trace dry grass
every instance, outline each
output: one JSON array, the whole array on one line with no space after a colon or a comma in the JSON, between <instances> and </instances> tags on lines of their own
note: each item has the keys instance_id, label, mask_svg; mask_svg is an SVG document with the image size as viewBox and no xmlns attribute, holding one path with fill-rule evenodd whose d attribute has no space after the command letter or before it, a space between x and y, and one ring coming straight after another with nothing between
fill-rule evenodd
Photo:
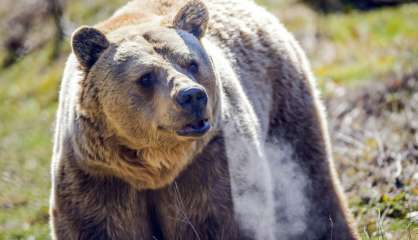
<instances>
[{"instance_id":1,"label":"dry grass","mask_svg":"<svg viewBox=\"0 0 418 240\"><path fill-rule=\"evenodd\" d=\"M391 79L386 83L373 83L361 90L356 91L332 84L327 85L329 91L334 93L327 100L332 132L334 155L343 184L350 199L353 213L356 215L358 224L367 237L381 237L385 239L408 239L410 234L418 236L418 219L412 220L407 216L418 211L418 71L403 77Z\"/></svg>"}]
</instances>

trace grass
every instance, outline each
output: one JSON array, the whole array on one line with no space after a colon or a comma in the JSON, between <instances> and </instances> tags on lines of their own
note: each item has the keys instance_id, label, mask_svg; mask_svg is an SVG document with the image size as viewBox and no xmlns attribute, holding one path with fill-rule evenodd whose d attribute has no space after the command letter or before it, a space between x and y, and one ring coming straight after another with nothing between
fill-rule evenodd
<instances>
[{"instance_id":1,"label":"grass","mask_svg":"<svg viewBox=\"0 0 418 240\"><path fill-rule=\"evenodd\" d=\"M345 85L356 86L361 85L371 79L378 79L389 74L401 75L406 72L410 72L418 66L416 59L418 58L418 32L415 27L418 20L418 4L409 4L394 8L387 8L376 11L364 12L353 11L347 14L338 14L320 15L313 12L301 4L295 4L292 11L281 11L280 4L273 1L266 1L271 3L267 7L281 17L285 25L296 35L307 52L310 59L316 76L321 83L331 81Z\"/></svg>"},{"instance_id":2,"label":"grass","mask_svg":"<svg viewBox=\"0 0 418 240\"><path fill-rule=\"evenodd\" d=\"M48 43L8 68L0 71L0 239L48 239L48 203L50 184L50 173L49 167L52 144L53 124L57 103L58 87L66 56L69 51L68 42L65 42L62 53L57 60L52 61L50 57L52 43ZM310 48L304 45L312 62L315 72L321 83L330 81L343 85L358 85L391 73L401 73L413 68L418 56L418 32L415 27L418 20L418 5L406 5L399 8L387 9L366 13L353 12L348 14L320 16L298 5L291 11L282 11L286 4L277 5L274 1L263 1L271 10L280 15L290 30L299 36L307 31L306 26L314 26L315 30L310 37L317 47ZM68 2L66 17L76 24L93 24L109 15L122 1L77 1ZM416 227L402 217L385 227L385 231L394 232L407 230ZM373 227L373 220L371 226L360 226L360 232L366 227L367 234L363 234L363 239L383 239L378 235L380 227ZM354 203L356 208L364 208L359 212L360 216L370 211L387 209L377 204ZM0 50L0 60L5 56ZM328 54L332 57L323 57Z\"/></svg>"},{"instance_id":3,"label":"grass","mask_svg":"<svg viewBox=\"0 0 418 240\"><path fill-rule=\"evenodd\" d=\"M399 73L410 72L416 66L416 60L418 56L418 32L414 23L418 22L418 9L416 5L406 5L396 9L384 9L376 12L362 13L355 12L350 14L349 18L344 15L335 15L319 18L320 33L328 39L333 45L338 54L333 60L327 63L316 67L315 71L318 77L322 79L331 79L337 82L345 83L348 82L358 82L370 79L376 79L391 72Z\"/></svg>"},{"instance_id":4,"label":"grass","mask_svg":"<svg viewBox=\"0 0 418 240\"><path fill-rule=\"evenodd\" d=\"M48 198L50 182L49 171L49 163L51 148L52 124L56 109L58 85L63 65L62 60L49 64L48 56L48 47L24 58L17 64L1 73L0 108L0 115L2 120L0 124L0 169L1 175L0 188L2 192L0 199L0 239L22 239L32 235L39 239L45 239L48 232L47 220Z\"/></svg>"}]
</instances>

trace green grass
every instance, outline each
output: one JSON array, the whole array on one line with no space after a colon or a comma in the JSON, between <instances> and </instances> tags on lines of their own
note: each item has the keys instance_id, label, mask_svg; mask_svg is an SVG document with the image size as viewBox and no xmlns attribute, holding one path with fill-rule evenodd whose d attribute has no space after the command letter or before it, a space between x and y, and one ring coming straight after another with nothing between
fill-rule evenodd
<instances>
[{"instance_id":1,"label":"green grass","mask_svg":"<svg viewBox=\"0 0 418 240\"><path fill-rule=\"evenodd\" d=\"M1 176L0 187L1 191L0 200L0 239L19 239L23 237L33 236L39 239L45 239L48 232L47 220L48 198L50 183L49 164L50 158L53 121L56 109L58 86L63 64L62 60L53 63L48 61L49 49L45 48L26 57L17 64L1 73L0 81L1 85L0 92L0 114L1 118L0 127L0 168Z\"/></svg>"},{"instance_id":2,"label":"green grass","mask_svg":"<svg viewBox=\"0 0 418 240\"><path fill-rule=\"evenodd\" d=\"M412 197L405 193L401 193L392 197L385 194L379 199L372 199L366 203L357 199L350 199L350 206L355 216L359 218L358 223L359 231L363 239L374 239L378 240L383 239L387 239L388 234L392 236L392 239L398 239L413 240L418 239L418 224L409 220L406 216L409 211L418 211L418 205L412 206L408 206L407 198ZM377 215L377 217L369 217L372 215Z\"/></svg>"},{"instance_id":3,"label":"green grass","mask_svg":"<svg viewBox=\"0 0 418 240\"><path fill-rule=\"evenodd\" d=\"M388 8L367 12L352 11L346 14L340 14L318 15L311 10L300 4L293 5L291 11L284 10L283 2L277 2L264 0L268 5L268 9L280 16L281 20L289 30L302 38L301 42L307 52L315 74L320 83L331 81L341 84L355 86L361 85L369 80L378 79L389 74L401 75L418 67L417 61L418 57L418 32L416 28L418 20L418 4L409 4L394 8ZM310 44L303 44L306 38Z\"/></svg>"},{"instance_id":4,"label":"green grass","mask_svg":"<svg viewBox=\"0 0 418 240\"><path fill-rule=\"evenodd\" d=\"M391 9L384 9L379 11L364 13L355 12L345 15L333 15L319 18L318 23L319 29L321 34L330 41L334 48L338 53L332 61L324 64L317 64L315 67L315 72L318 77L323 80L330 79L334 81L343 83L352 82L358 83L365 80L378 78L389 73L401 73L410 72L415 67L417 67L418 51L418 31L416 30L418 19L418 5L406 5L399 8Z\"/></svg>"},{"instance_id":5,"label":"green grass","mask_svg":"<svg viewBox=\"0 0 418 240\"><path fill-rule=\"evenodd\" d=\"M70 50L67 42L61 56L56 61L51 61L51 44L47 44L19 61L11 67L0 71L0 235L0 239L48 239L48 211L50 183L50 172L49 167L52 144L53 124L57 103L58 87L66 56ZM351 84L378 78L388 73L408 71L416 62L418 55L418 32L415 27L418 20L418 5L409 5L399 8L382 10L365 14L355 12L344 15L314 16L314 20L319 26L319 32L333 50L335 55L331 61L321 61L321 49L313 49L309 54L316 74L322 82L331 80L341 84ZM89 3L78 0L69 2L67 17L78 24L93 24L107 17L122 1L96 1ZM404 219L399 219L387 228L388 231L406 231L414 226ZM284 19L290 30L296 32L308 21L297 17ZM377 207L364 205L364 211L372 211ZM370 228L369 234L373 235L378 230ZM269 5L274 11L275 5ZM0 60L4 57L0 51ZM371 239L382 239L376 236Z\"/></svg>"}]
</instances>

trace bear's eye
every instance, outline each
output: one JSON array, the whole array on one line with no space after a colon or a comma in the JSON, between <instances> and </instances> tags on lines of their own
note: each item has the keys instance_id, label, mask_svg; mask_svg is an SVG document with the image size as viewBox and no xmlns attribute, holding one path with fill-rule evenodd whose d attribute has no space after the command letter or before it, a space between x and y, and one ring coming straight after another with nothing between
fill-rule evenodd
<instances>
[{"instance_id":1,"label":"bear's eye","mask_svg":"<svg viewBox=\"0 0 418 240\"><path fill-rule=\"evenodd\" d=\"M144 88L148 88L152 87L155 81L155 74L152 72L150 72L143 75L137 80L137 84Z\"/></svg>"},{"instance_id":2,"label":"bear's eye","mask_svg":"<svg viewBox=\"0 0 418 240\"><path fill-rule=\"evenodd\" d=\"M197 62L195 61L191 61L187 68L188 71L193 74L197 74L199 71L199 66Z\"/></svg>"}]
</instances>

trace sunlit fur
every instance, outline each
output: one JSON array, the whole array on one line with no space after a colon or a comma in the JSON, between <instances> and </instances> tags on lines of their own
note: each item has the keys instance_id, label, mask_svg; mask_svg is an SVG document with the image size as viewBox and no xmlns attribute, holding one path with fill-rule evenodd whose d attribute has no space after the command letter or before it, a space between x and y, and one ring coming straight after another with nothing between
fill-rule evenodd
<instances>
[{"instance_id":1,"label":"sunlit fur","mask_svg":"<svg viewBox=\"0 0 418 240\"><path fill-rule=\"evenodd\" d=\"M67 61L61 85L52 163L51 223L53 239L332 239L358 239L336 176L332 160L325 116L306 57L294 39L272 15L250 1L238 0L177 1L171 0L135 0L122 7L110 18L91 28L82 27L74 33L72 41L73 52ZM205 114L213 127L204 137L190 138L177 135L176 131L191 120L175 103L174 98L179 89L187 86L199 86L205 89L209 99ZM138 78L152 68L158 72L159 81L152 90L142 89L137 83ZM200 76L192 76L184 69L191 57L199 60ZM107 48L88 49L93 44Z\"/></svg>"}]
</instances>

